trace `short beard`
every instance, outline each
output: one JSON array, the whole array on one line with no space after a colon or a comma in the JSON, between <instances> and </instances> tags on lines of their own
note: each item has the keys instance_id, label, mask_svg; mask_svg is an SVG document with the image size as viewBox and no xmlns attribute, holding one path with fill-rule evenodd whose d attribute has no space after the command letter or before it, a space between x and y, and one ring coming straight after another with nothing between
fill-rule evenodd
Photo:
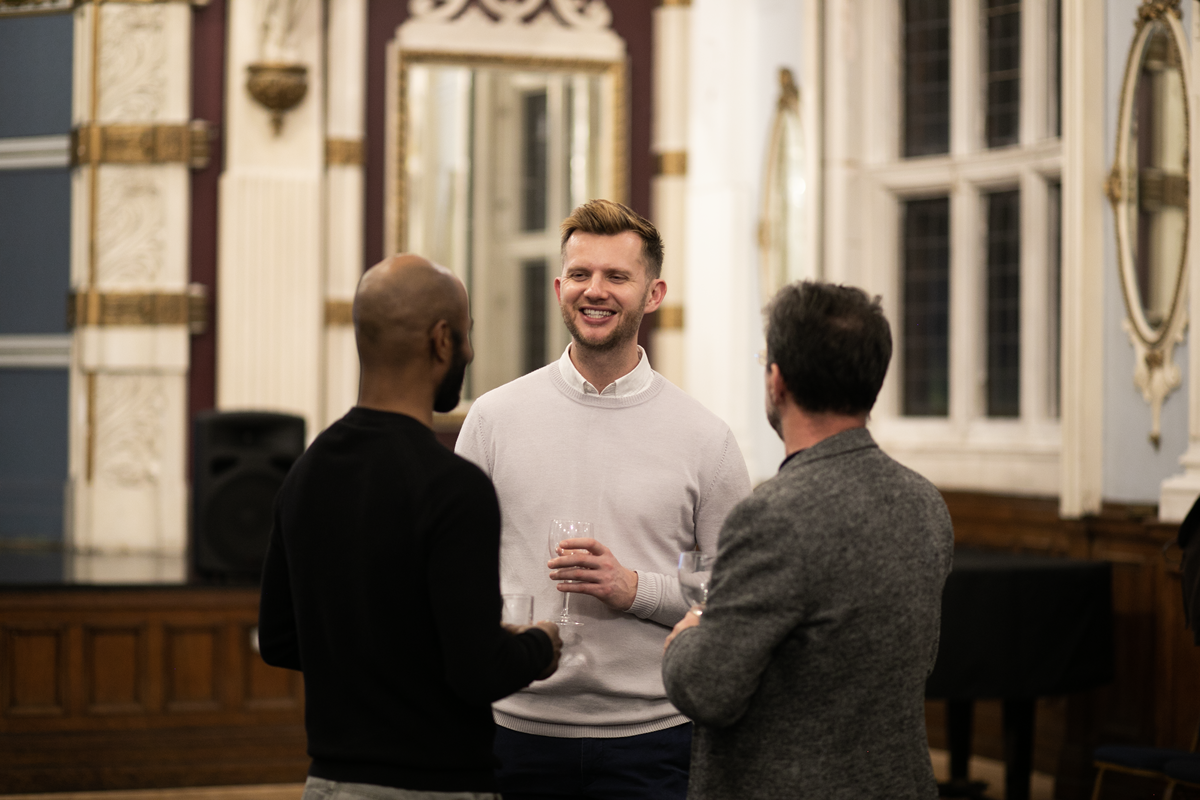
<instances>
[{"instance_id":1,"label":"short beard","mask_svg":"<svg viewBox=\"0 0 1200 800\"><path fill-rule=\"evenodd\" d=\"M777 405L771 401L769 394L766 398L766 416L769 423L781 440L784 439L780 412Z\"/></svg>"},{"instance_id":2,"label":"short beard","mask_svg":"<svg viewBox=\"0 0 1200 800\"><path fill-rule=\"evenodd\" d=\"M446 374L436 389L433 406L434 411L440 413L447 413L453 410L459 403L467 365L467 361L462 352L463 337L457 331L451 330L451 335L454 346L454 352L451 364Z\"/></svg>"},{"instance_id":3,"label":"short beard","mask_svg":"<svg viewBox=\"0 0 1200 800\"><path fill-rule=\"evenodd\" d=\"M597 342L589 341L583 337L568 307L560 307L563 320L574 342L578 347L597 353L604 353L616 350L627 344L632 340L636 340L644 314L639 314L636 318L630 314L621 325L605 338ZM648 293L642 298L641 304L644 309Z\"/></svg>"}]
</instances>

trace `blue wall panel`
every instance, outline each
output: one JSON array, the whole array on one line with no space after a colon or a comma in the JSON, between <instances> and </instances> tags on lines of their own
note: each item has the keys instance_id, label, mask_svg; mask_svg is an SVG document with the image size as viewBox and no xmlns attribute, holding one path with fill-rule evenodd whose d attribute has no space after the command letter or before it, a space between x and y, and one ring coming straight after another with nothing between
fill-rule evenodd
<instances>
[{"instance_id":1,"label":"blue wall panel","mask_svg":"<svg viewBox=\"0 0 1200 800\"><path fill-rule=\"evenodd\" d=\"M47 169L0 171L0 335L64 333L66 301L69 286L70 230L70 177L68 169Z\"/></svg>"},{"instance_id":2,"label":"blue wall panel","mask_svg":"<svg viewBox=\"0 0 1200 800\"><path fill-rule=\"evenodd\" d=\"M64 488L67 474L68 380L67 370L3 369L0 373L0 544L12 540L54 542L62 541Z\"/></svg>"},{"instance_id":3,"label":"blue wall panel","mask_svg":"<svg viewBox=\"0 0 1200 800\"><path fill-rule=\"evenodd\" d=\"M69 13L41 16L0 18L0 138L67 134L71 127L71 110L73 43L73 16Z\"/></svg>"}]
</instances>

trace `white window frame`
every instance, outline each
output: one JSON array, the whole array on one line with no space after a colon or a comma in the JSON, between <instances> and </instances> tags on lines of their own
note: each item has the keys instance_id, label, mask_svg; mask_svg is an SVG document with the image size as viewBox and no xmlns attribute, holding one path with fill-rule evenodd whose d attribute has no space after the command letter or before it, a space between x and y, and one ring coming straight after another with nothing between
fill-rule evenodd
<instances>
[{"instance_id":1,"label":"white window frame","mask_svg":"<svg viewBox=\"0 0 1200 800\"><path fill-rule=\"evenodd\" d=\"M1050 353L1050 227L1048 223L1048 182L1062 179L1063 149L1061 139L1050 131L1050 0L1022 0L1021 101L1018 145L988 150L984 141L984 39L979 0L951 0L951 113L950 154L905 159L901 157L902 58L901 2L873 5L863 18L862 131L861 191L868 222L861 225L862 283L881 296L896 339L891 370L872 415L871 431L884 449L943 488L1039 495L1060 494L1061 421L1053 416ZM950 236L949 411L946 417L906 417L901 414L903 352L900 218L904 200L935 196L950 197ZM1021 317L1020 416L1009 420L986 415L985 192L1014 188L1021 191Z\"/></svg>"}]
</instances>

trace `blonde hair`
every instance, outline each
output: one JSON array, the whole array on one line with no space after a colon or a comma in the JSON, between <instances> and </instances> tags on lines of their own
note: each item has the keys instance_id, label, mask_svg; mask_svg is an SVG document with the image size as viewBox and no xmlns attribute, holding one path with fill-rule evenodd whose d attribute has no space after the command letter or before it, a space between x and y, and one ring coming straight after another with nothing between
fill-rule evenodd
<instances>
[{"instance_id":1,"label":"blonde hair","mask_svg":"<svg viewBox=\"0 0 1200 800\"><path fill-rule=\"evenodd\" d=\"M625 205L605 199L593 199L577 207L561 224L561 250L565 252L565 245L574 232L611 236L630 231L635 233L643 240L642 255L648 278L653 281L660 278L663 258L663 244L660 234L652 223Z\"/></svg>"}]
</instances>

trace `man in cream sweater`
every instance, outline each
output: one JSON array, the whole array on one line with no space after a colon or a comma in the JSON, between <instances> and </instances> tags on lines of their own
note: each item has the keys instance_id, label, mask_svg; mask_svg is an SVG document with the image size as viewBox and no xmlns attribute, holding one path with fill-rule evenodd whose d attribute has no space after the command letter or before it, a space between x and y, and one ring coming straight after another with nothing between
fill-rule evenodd
<instances>
[{"instance_id":1,"label":"man in cream sweater","mask_svg":"<svg viewBox=\"0 0 1200 800\"><path fill-rule=\"evenodd\" d=\"M696 549L713 553L724 516L751 490L745 463L729 426L654 371L636 340L641 318L661 305L667 286L661 278L662 241L653 225L623 205L596 199L577 208L562 224L562 273L553 283L572 342L559 360L476 399L464 423L455 451L480 466L494 482L502 509L501 590L535 595L538 615L557 617L566 592L574 625L563 626L566 642L560 667L553 678L494 704L499 787L506 800L543 797L668 799L685 797L692 725L668 702L661 676L662 640L688 609L675 576L679 552ZM549 530L554 518L592 522L591 537L565 538L557 556L551 556Z\"/></svg>"}]
</instances>

